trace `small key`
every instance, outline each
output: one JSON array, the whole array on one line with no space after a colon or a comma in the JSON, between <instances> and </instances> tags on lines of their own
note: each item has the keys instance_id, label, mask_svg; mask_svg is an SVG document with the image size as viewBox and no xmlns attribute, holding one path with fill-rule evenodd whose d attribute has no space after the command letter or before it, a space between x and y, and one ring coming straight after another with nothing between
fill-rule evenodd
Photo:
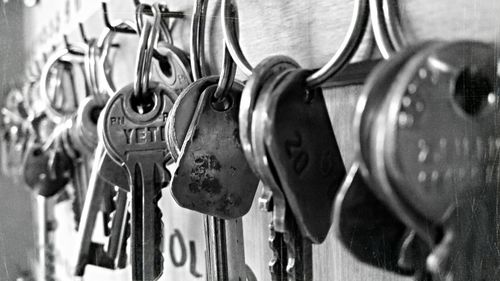
<instances>
[{"instance_id":1,"label":"small key","mask_svg":"<svg viewBox=\"0 0 500 281\"><path fill-rule=\"evenodd\" d=\"M157 75L160 82L174 91L179 94L181 92L192 83L191 71L190 66L190 62L185 52L175 46L164 41L160 41L155 51L156 51L153 62L153 73Z\"/></svg>"},{"instance_id":2,"label":"small key","mask_svg":"<svg viewBox=\"0 0 500 281\"><path fill-rule=\"evenodd\" d=\"M99 178L97 174L102 164L104 148L102 144L97 149L93 164L93 168L89 180L89 184L82 212L78 233L78 242L79 242L77 250L78 256L75 268L75 276L83 276L85 271L85 267L89 264L112 269L114 268L113 259L104 252L104 245L92 242L92 237L94 232L96 219L103 199L104 191L107 187L105 181Z\"/></svg>"},{"instance_id":3,"label":"small key","mask_svg":"<svg viewBox=\"0 0 500 281\"><path fill-rule=\"evenodd\" d=\"M68 183L70 178L69 168L71 163L55 151L44 151L42 145L32 142L28 147L22 169L25 183L38 194L37 199L37 241L38 261L40 265L37 277L41 280L55 280L54 232L57 224L54 215L54 208L57 198L56 194L60 193ZM55 168L58 173L54 173Z\"/></svg>"},{"instance_id":4,"label":"small key","mask_svg":"<svg viewBox=\"0 0 500 281\"><path fill-rule=\"evenodd\" d=\"M263 182L268 185L273 195L273 219L279 214L278 221L273 220L273 224L282 223L283 229L275 229L282 234L282 240L281 245L286 249L273 249L274 253L282 254L285 253L285 256L274 257L279 263L272 264L271 271L278 280L308 280L312 279L312 271L311 246L310 242L302 238L281 187L279 176L276 172L276 168L264 141L263 125L265 124L262 119L266 114L266 105L270 100L271 96L282 81L291 70L286 70L276 73L261 90L253 112L251 137L252 136L253 151L257 166L258 170L263 176Z\"/></svg>"},{"instance_id":5,"label":"small key","mask_svg":"<svg viewBox=\"0 0 500 281\"><path fill-rule=\"evenodd\" d=\"M126 86L115 94L108 102L103 112L102 132L106 150L114 160L126 168L129 175L131 203L131 255L133 278L137 280L156 280L162 274L162 257L160 249L161 239L161 212L156 204L161 196L161 188L167 185L170 177L165 167L170 157L167 152L164 136L164 124L173 103L177 95L170 90L161 87L156 83L150 83L149 91L152 97L151 106L146 108L144 113L138 113L139 102L133 99L133 85Z\"/></svg>"},{"instance_id":6,"label":"small key","mask_svg":"<svg viewBox=\"0 0 500 281\"><path fill-rule=\"evenodd\" d=\"M314 243L322 243L327 235L332 222L332 212L334 198L346 174L344 166L330 121L323 95L320 89L307 90L305 81L311 72L306 70L292 70L283 78L278 86L272 92L267 109L267 118L263 118L264 128L261 132L270 155L287 201L293 213L303 237Z\"/></svg>"},{"instance_id":7,"label":"small key","mask_svg":"<svg viewBox=\"0 0 500 281\"><path fill-rule=\"evenodd\" d=\"M240 104L239 119L239 124L240 128L239 132L243 150L247 159L254 171L263 182L263 191L259 199L260 208L264 211L272 212L272 219L269 225L270 230L269 243L273 256L269 265L271 276L273 280L286 280L286 264L287 260L285 244L283 240L283 234L285 231L285 207L284 198L279 188L275 177L265 165L269 163L267 160L267 154L261 155L255 153L255 147L252 141L252 124L254 120L252 117L257 100L264 87L272 87L270 81L283 72L289 69L298 67L297 63L287 57L281 56L274 56L265 59L255 67L243 91Z\"/></svg>"}]
</instances>

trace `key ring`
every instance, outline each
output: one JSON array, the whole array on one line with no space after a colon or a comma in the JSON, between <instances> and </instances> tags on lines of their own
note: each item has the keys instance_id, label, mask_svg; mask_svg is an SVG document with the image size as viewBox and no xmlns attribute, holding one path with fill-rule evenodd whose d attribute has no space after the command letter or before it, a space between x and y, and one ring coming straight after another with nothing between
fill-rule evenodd
<instances>
[{"instance_id":1,"label":"key ring","mask_svg":"<svg viewBox=\"0 0 500 281\"><path fill-rule=\"evenodd\" d=\"M97 41L97 45L101 54L97 66L98 75L101 77L104 85L102 87L104 93L110 96L114 94L116 90L116 88L110 76L106 70L106 64L108 55L110 50L113 45L113 39L118 33L131 34L137 33L135 29L134 25L131 21L127 20L122 20L112 26L111 25L102 32ZM126 31L128 32L122 32L122 30Z\"/></svg>"},{"instance_id":2,"label":"key ring","mask_svg":"<svg viewBox=\"0 0 500 281\"><path fill-rule=\"evenodd\" d=\"M156 12L162 20L160 20L160 41L164 41L170 44L174 45L174 40L172 36L172 33L168 25L168 23L163 20L163 16L161 10L161 6L157 11L153 12L153 14ZM147 10L155 10L150 5L142 3L136 6L135 21L137 26L138 34L140 35L142 31L142 27L144 22L144 15L148 13L144 12ZM162 5L166 12L166 17L170 16L168 8L164 5Z\"/></svg>"},{"instance_id":3,"label":"key ring","mask_svg":"<svg viewBox=\"0 0 500 281\"><path fill-rule=\"evenodd\" d=\"M407 45L407 39L405 38L401 21L398 10L398 2L394 0L369 0L369 4L371 21L374 34L375 40L383 58L387 59L394 53L400 51L403 47Z\"/></svg>"},{"instance_id":4,"label":"key ring","mask_svg":"<svg viewBox=\"0 0 500 281\"><path fill-rule=\"evenodd\" d=\"M51 56L48 59L42 69L40 79L40 93L41 99L45 106L46 112L50 119L57 123L61 122L68 113L63 110L65 109L57 108L53 105L50 95L47 90L49 75L52 69L60 63L64 61L68 61L71 63L82 63L83 61L81 54L85 48L80 44L76 45L72 43L71 49L67 47L56 52Z\"/></svg>"},{"instance_id":5,"label":"key ring","mask_svg":"<svg viewBox=\"0 0 500 281\"><path fill-rule=\"evenodd\" d=\"M142 27L144 22L143 17L145 13L145 10L151 9L155 18L157 15L161 18L162 18L162 14L160 6L155 12L155 9L150 6L151 5L141 3L137 5L135 14L136 24L137 25L136 30L137 30L139 35L140 35L142 31ZM170 44L173 44L173 38L171 34L171 31L166 21L160 20L160 26L159 24L160 32L160 41L165 41ZM168 10L165 5L166 12L168 12Z\"/></svg>"},{"instance_id":6,"label":"key ring","mask_svg":"<svg viewBox=\"0 0 500 281\"><path fill-rule=\"evenodd\" d=\"M196 0L193 9L193 13L191 25L190 56L191 68L194 81L198 80L202 77L207 76L207 69L206 63L204 59L204 46L203 41L205 29L205 18L207 7L208 1L204 0Z\"/></svg>"},{"instance_id":7,"label":"key ring","mask_svg":"<svg viewBox=\"0 0 500 281\"><path fill-rule=\"evenodd\" d=\"M368 0L355 0L354 10L351 22L347 33L340 47L330 60L321 68L310 75L306 80L308 88L314 88L319 86L331 77L339 72L351 59L357 50L365 32L368 21ZM230 21L228 20L233 12L230 9L229 1L232 3L233 9L236 9L235 1L231 0L222 0L223 17L221 17L223 34L228 46L229 52L242 72L248 76L251 75L253 68L244 55L239 44L236 33L237 19Z\"/></svg>"},{"instance_id":8,"label":"key ring","mask_svg":"<svg viewBox=\"0 0 500 281\"><path fill-rule=\"evenodd\" d=\"M191 62L191 68L193 71L193 76L195 81L203 77L207 76L205 72L206 68L204 62L205 63L203 46L205 21L208 1L204 0L197 0L195 3L191 28L192 28L191 46L190 50L191 54L190 58ZM228 94L233 84L236 72L236 65L230 53L227 45L227 41L223 39L224 50L222 58L222 67L217 87L213 95L213 101L212 105L219 110L224 110L227 106L228 99L227 101ZM234 18L236 13L232 13Z\"/></svg>"},{"instance_id":9,"label":"key ring","mask_svg":"<svg viewBox=\"0 0 500 281\"><path fill-rule=\"evenodd\" d=\"M117 90L110 76L106 71L106 63L112 44L114 38L118 33L131 34L136 34L138 33L133 24L132 21L126 20L118 20L112 24L108 16L108 10L106 2L102 2L102 8L104 19L105 24L107 28L103 31L97 40L97 45L101 53L97 67L99 74L103 79L104 84L103 86L104 92L110 96Z\"/></svg>"},{"instance_id":10,"label":"key ring","mask_svg":"<svg viewBox=\"0 0 500 281\"><path fill-rule=\"evenodd\" d=\"M142 102L149 98L150 94L148 96L149 80L154 49L159 37L159 28L161 19L159 5L160 4L156 3L153 6L153 11L154 23L147 21L145 21L139 41L139 46L136 59L136 74L134 84L134 97Z\"/></svg>"}]
</instances>

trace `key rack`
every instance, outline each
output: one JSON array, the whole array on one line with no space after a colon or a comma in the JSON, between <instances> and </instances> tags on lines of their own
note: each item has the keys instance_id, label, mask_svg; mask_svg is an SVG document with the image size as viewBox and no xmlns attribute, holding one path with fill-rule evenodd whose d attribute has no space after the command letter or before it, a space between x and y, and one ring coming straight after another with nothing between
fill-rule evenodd
<instances>
[{"instance_id":1,"label":"key rack","mask_svg":"<svg viewBox=\"0 0 500 281\"><path fill-rule=\"evenodd\" d=\"M271 54L283 54L291 57L303 67L316 68L325 64L341 44L349 25L354 1L330 0L311 1L238 0L239 36L243 51L252 66ZM107 11L103 10L101 1L41 0L35 7L24 9L24 34L22 47L27 55L25 63L52 54L54 47L61 48L64 34L69 44L82 42L84 38L97 39L105 25L103 13L105 11L112 27L117 20L134 20L135 1L107 0ZM441 1L407 0L400 3L401 19L410 40L420 41L436 39L443 40L477 40L495 44L498 56L500 48L500 0L449 0ZM323 85L323 94L344 164L348 167L355 161L352 124L356 103L368 75L381 60L370 24L350 64ZM160 207L163 211L163 240L164 272L160 280L208 280L205 271L205 238L203 234L203 217L186 210L179 210L172 214L167 212L175 202L168 189L163 189ZM330 229L328 236L323 244L312 246L313 272L314 280L351 281L409 281L414 279L390 273L362 263L355 259L336 238L334 229ZM260 184L251 209L242 219L246 265L257 281L270 281L268 262L272 256L268 245L268 232L269 214L259 210L259 196L262 188ZM76 249L72 242L76 237L70 203L64 202L56 205L55 216L58 221L56 253L59 262L56 276L61 280L73 280L72 264ZM116 36L116 54L114 58L113 75L116 88L120 88L133 81L136 51L140 38L129 29ZM221 0L208 2L204 44L206 64L210 73L216 74L220 73L222 54L222 31L220 15ZM194 0L173 1L165 1L171 14L172 36L176 46L187 52L190 48L190 34ZM130 267L114 271L88 266L83 280L130 280ZM249 78L238 69L235 78L245 81ZM193 221L184 221L182 217L190 217ZM141 3L154 3L148 0ZM102 241L104 237L95 237Z\"/></svg>"}]
</instances>

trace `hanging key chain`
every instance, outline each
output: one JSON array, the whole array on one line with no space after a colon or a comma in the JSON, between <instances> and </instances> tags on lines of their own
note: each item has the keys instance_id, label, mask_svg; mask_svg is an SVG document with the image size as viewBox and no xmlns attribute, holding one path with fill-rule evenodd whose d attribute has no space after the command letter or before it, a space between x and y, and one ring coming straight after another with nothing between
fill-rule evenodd
<instances>
[{"instance_id":1,"label":"hanging key chain","mask_svg":"<svg viewBox=\"0 0 500 281\"><path fill-rule=\"evenodd\" d=\"M270 264L272 280L312 280L311 242L320 243L325 239L332 222L332 207L335 194L338 189L345 174L345 170L330 122L322 94L318 87L324 81L337 73L350 60L357 49L367 23L367 1L356 1L351 25L347 35L339 50L323 68L314 72L298 69L298 64L288 57L276 56L265 59L253 69L244 56L236 38L236 25L229 20L231 11L230 4L235 1L223 1L224 16L222 24L224 36L231 54L242 71L250 76L244 90L240 107L240 136L245 155L264 184L264 191L259 201L263 210L272 210L273 219L270 225L270 244L274 254ZM274 246L286 245L286 250ZM326 150L320 151L320 147Z\"/></svg>"},{"instance_id":2,"label":"hanging key chain","mask_svg":"<svg viewBox=\"0 0 500 281\"><path fill-rule=\"evenodd\" d=\"M147 20L143 26L137 60L137 74L135 84L127 86L118 91L107 104L103 112L102 132L106 150L115 161L126 167L129 176L131 204L131 252L132 274L134 280L157 280L162 273L162 265L163 261L160 248L161 240L161 212L156 204L161 196L161 188L167 185L170 178L165 168L169 158L164 139L164 123L170 109L177 96L174 92L155 83L149 81L149 74L154 45L157 40L160 21L160 15L156 14L153 25ZM156 3L154 11L158 8Z\"/></svg>"}]
</instances>

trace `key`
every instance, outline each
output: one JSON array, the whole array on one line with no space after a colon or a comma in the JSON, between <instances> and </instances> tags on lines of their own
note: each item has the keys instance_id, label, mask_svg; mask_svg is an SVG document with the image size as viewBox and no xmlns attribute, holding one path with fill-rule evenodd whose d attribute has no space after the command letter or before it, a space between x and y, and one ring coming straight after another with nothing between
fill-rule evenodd
<instances>
[{"instance_id":1,"label":"key","mask_svg":"<svg viewBox=\"0 0 500 281\"><path fill-rule=\"evenodd\" d=\"M264 211L268 211L272 213L272 218L269 225L270 231L269 242L273 255L269 265L271 276L273 280L284 280L286 277L286 248L283 240L284 224L284 209L279 206L284 206L283 201L283 197L278 187L274 188L275 192L271 191L270 185L277 185L274 175L269 173L269 169L260 169L259 162L268 163L266 155L256 157L254 153L254 146L252 143L252 115L258 97L264 85L270 86L269 80L286 70L294 67L298 67L297 63L284 56L273 56L266 59L257 65L244 88L241 99L239 112L240 138L243 150L248 162L254 171L263 182L263 191L259 199L260 208Z\"/></svg>"},{"instance_id":2,"label":"key","mask_svg":"<svg viewBox=\"0 0 500 281\"><path fill-rule=\"evenodd\" d=\"M252 139L254 157L256 161L258 171L262 174L263 183L268 186L272 194L272 205L273 219L270 232L270 241L273 237L273 232L279 232L281 236L276 237L282 240L274 241L271 246L279 245L282 248L272 249L274 253L282 256L274 256L270 264L271 276L277 280L308 280L312 279L312 273L310 270L312 263L310 254L311 250L311 244L307 241L302 239L294 219L291 215L291 211L287 203L283 193L275 166L266 148L263 138L263 128L259 126L264 124L262 119L266 113L265 106L273 92L282 80L290 70L285 69L284 71L276 73L261 90L254 109L252 121L252 129L251 133ZM281 224L282 229L277 228L275 224ZM274 219L277 218L278 222Z\"/></svg>"},{"instance_id":3,"label":"key","mask_svg":"<svg viewBox=\"0 0 500 281\"><path fill-rule=\"evenodd\" d=\"M495 203L498 192L494 179L497 175L495 160L497 151L495 126L497 115L495 87L498 80L493 46L475 42L460 41L448 43L434 43L390 60L371 76L358 105L359 109L355 124L362 144L359 154L367 166L362 178L352 175L341 196L337 200L338 225L345 228L352 224L347 221L351 206L352 189L356 190L362 180L407 226L412 228L432 251L420 257L426 261L426 268L436 280L494 280L498 278L499 257L494 245L498 243L497 231L495 225L498 220ZM373 87L387 80L386 91ZM368 125L367 114L371 115L372 124ZM394 73L388 78L380 74ZM369 175L372 180L371 184L366 184ZM367 102L376 99L375 106Z\"/></svg>"},{"instance_id":4,"label":"key","mask_svg":"<svg viewBox=\"0 0 500 281\"><path fill-rule=\"evenodd\" d=\"M310 73L306 70L292 70L286 75L272 92L266 111L268 115L262 115L264 129L256 132L255 136L263 138L272 162L275 166L281 187L303 237L314 243L322 243L327 236L332 220L332 210L334 198L346 174L321 90L317 89L310 90L306 89L305 80Z\"/></svg>"},{"instance_id":5,"label":"key","mask_svg":"<svg viewBox=\"0 0 500 281\"><path fill-rule=\"evenodd\" d=\"M257 179L253 174L244 158L239 142L237 118L238 114L236 104L238 104L242 86L235 82L230 92L231 104L228 109L223 111L214 109L212 105L212 96L216 88L217 78L206 78L211 80L213 84L209 86L201 93L192 91L187 94L200 95L197 107L182 146L177 169L172 184L172 194L179 205L205 214L225 219L233 219L241 217L250 209L257 185Z\"/></svg>"},{"instance_id":6,"label":"key","mask_svg":"<svg viewBox=\"0 0 500 281\"><path fill-rule=\"evenodd\" d=\"M85 271L85 267L89 264L109 269L124 268L126 257L125 249L126 229L127 222L126 218L127 214L126 209L126 192L125 195L125 205L121 204L114 206L113 214L111 220L112 226L108 235L110 237L108 246L91 241L95 230L95 222L101 206L102 201L106 199L106 189L114 188L98 176L98 172L103 168L104 150L104 146L102 143L98 145L89 182L89 186L86 197L79 228L78 237L78 257L75 268L75 276L83 276Z\"/></svg>"},{"instance_id":7,"label":"key","mask_svg":"<svg viewBox=\"0 0 500 281\"><path fill-rule=\"evenodd\" d=\"M108 102L103 112L102 132L106 150L114 160L126 168L129 175L131 203L131 255L133 278L137 280L156 280L161 275L162 267L162 255L159 247L161 242L161 212L156 204L161 196L161 190L168 182L170 177L165 168L169 158L164 139L164 123L170 109L177 96L170 90L161 87L156 83L151 83L149 90L153 99L151 106L142 114L138 112L136 102L133 98L133 85L127 86L116 93Z\"/></svg>"},{"instance_id":8,"label":"key","mask_svg":"<svg viewBox=\"0 0 500 281\"><path fill-rule=\"evenodd\" d=\"M107 227L109 230L108 241L106 247L106 251L114 260L114 264L120 268L125 266L126 260L126 241L130 234L130 215L128 211L128 208L130 204L128 193L130 191L127 170L112 159L106 151L102 152L104 154L101 166L98 170L98 174L100 178L115 188L109 192L112 194L112 207L109 214L103 214L106 216L105 221L109 221Z\"/></svg>"},{"instance_id":9,"label":"key","mask_svg":"<svg viewBox=\"0 0 500 281\"><path fill-rule=\"evenodd\" d=\"M179 94L181 92L192 83L190 64L189 59L183 51L175 46L164 41L160 41L157 46L155 56L156 60L153 60L153 73L157 75L159 81Z\"/></svg>"},{"instance_id":10,"label":"key","mask_svg":"<svg viewBox=\"0 0 500 281\"><path fill-rule=\"evenodd\" d=\"M104 191L106 187L103 180L101 180L97 175L98 170L102 164L103 152L104 148L102 144L98 148L93 164L93 168L89 180L89 185L82 211L82 214L78 231L78 242L79 242L77 250L78 256L75 268L75 276L83 276L87 264L95 265L107 268L114 268L112 260L108 257L104 251L104 245L92 242L92 238L99 209L103 199Z\"/></svg>"},{"instance_id":11,"label":"key","mask_svg":"<svg viewBox=\"0 0 500 281\"><path fill-rule=\"evenodd\" d=\"M372 191L368 184L374 181L368 167L371 148L369 147L368 134L373 126L374 117L383 99L383 95L388 91L392 81L403 66L407 63L409 58L427 47L429 43L425 43L407 49L391 58L387 63L378 65L377 69L373 71L373 76L365 85L365 90L358 101L353 121L354 125L354 137L356 152L355 162L351 167L337 196L335 204L335 223L336 234L345 246L353 253L355 257L364 262L400 274L419 274L415 272L426 268L416 268L414 264L402 266L399 261L402 245L402 235L407 232L407 228L386 205L381 195ZM371 91L368 95L368 89L378 89ZM377 225L383 226L378 229Z\"/></svg>"},{"instance_id":12,"label":"key","mask_svg":"<svg viewBox=\"0 0 500 281\"><path fill-rule=\"evenodd\" d=\"M37 248L39 268L37 276L41 280L55 280L55 269L54 234L57 224L54 214L54 208L57 198L56 194L63 190L69 181L69 170L70 162L55 151L48 152L43 150L41 145L32 141L28 147L22 169L23 173L23 177L26 185L38 194L36 202L37 208ZM59 171L54 174L53 169Z\"/></svg>"},{"instance_id":13,"label":"key","mask_svg":"<svg viewBox=\"0 0 500 281\"><path fill-rule=\"evenodd\" d=\"M197 82L191 84L183 91L182 91L174 104L166 122L166 136L165 136L168 148L174 161L177 161L180 155L180 151L187 133L194 117L196 110L200 110L198 107L198 101L203 90L209 83L208 78L204 78L196 81ZM196 93L198 94L191 94Z\"/></svg>"}]
</instances>

